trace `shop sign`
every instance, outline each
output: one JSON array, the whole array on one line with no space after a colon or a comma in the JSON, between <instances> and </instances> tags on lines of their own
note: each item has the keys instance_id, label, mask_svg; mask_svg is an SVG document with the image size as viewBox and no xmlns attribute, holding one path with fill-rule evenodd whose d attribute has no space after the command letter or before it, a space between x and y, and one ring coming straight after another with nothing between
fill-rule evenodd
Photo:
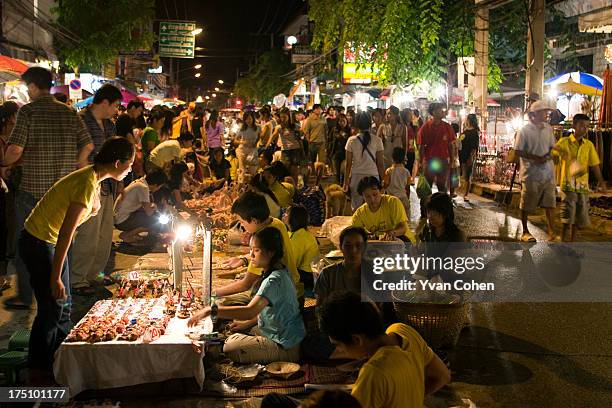
<instances>
[{"instance_id":1,"label":"shop sign","mask_svg":"<svg viewBox=\"0 0 612 408\"><path fill-rule=\"evenodd\" d=\"M355 84L368 85L379 80L383 74L378 64L360 63L359 65L356 61L355 51L353 51L350 46L344 49L343 62L343 84ZM373 48L367 56L362 55L360 59L362 61L370 59L376 51Z\"/></svg>"}]
</instances>

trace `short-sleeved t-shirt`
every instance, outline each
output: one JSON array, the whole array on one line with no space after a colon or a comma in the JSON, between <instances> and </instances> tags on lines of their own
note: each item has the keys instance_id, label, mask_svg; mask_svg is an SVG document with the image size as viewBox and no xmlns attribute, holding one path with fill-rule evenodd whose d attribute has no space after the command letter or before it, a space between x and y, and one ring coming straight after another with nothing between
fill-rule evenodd
<instances>
[{"instance_id":1,"label":"short-sleeved t-shirt","mask_svg":"<svg viewBox=\"0 0 612 408\"><path fill-rule=\"evenodd\" d=\"M150 203L150 192L149 187L144 177L133 181L124 191L122 197L117 200L115 207L115 211L114 224L120 224L127 220L132 213L142 208L142 203Z\"/></svg>"},{"instance_id":2,"label":"short-sleeved t-shirt","mask_svg":"<svg viewBox=\"0 0 612 408\"><path fill-rule=\"evenodd\" d=\"M143 154L143 159L147 159L150 153L148 146L148 142L154 142L155 146L159 145L160 141L159 136L156 130L151 127L146 127L143 131L141 138L141 150Z\"/></svg>"},{"instance_id":3,"label":"short-sleeved t-shirt","mask_svg":"<svg viewBox=\"0 0 612 408\"><path fill-rule=\"evenodd\" d=\"M320 256L318 244L316 239L312 233L305 229L302 228L294 232L289 232L290 237L296 259L297 268L305 272L312 272L311 262Z\"/></svg>"},{"instance_id":4,"label":"short-sleeved t-shirt","mask_svg":"<svg viewBox=\"0 0 612 408\"><path fill-rule=\"evenodd\" d=\"M284 128L278 125L276 129L279 133L278 139L278 143L283 151L288 150L294 150L302 148L300 137L300 133L299 126L296 125L294 128Z\"/></svg>"},{"instance_id":5,"label":"short-sleeved t-shirt","mask_svg":"<svg viewBox=\"0 0 612 408\"><path fill-rule=\"evenodd\" d=\"M264 227L272 227L277 229L281 234L283 242L283 257L280 262L290 271L296 288L298 297L303 296L304 290L303 285L300 281L300 277L297 270L295 257L290 239L286 227L283 222L276 218L272 218L272 222ZM246 271L258 276L262 276L263 270L253 265L251 260Z\"/></svg>"},{"instance_id":6,"label":"short-sleeved t-shirt","mask_svg":"<svg viewBox=\"0 0 612 408\"><path fill-rule=\"evenodd\" d=\"M309 143L314 144L326 143L326 129L327 121L323 117L318 118L310 117L304 123L303 131L305 134Z\"/></svg>"},{"instance_id":7,"label":"short-sleeved t-shirt","mask_svg":"<svg viewBox=\"0 0 612 408\"><path fill-rule=\"evenodd\" d=\"M284 208L288 207L291 203L293 195L293 192L290 187L283 183L276 181L270 186L270 190L273 192L279 203L280 207Z\"/></svg>"},{"instance_id":8,"label":"short-sleeved t-shirt","mask_svg":"<svg viewBox=\"0 0 612 408\"><path fill-rule=\"evenodd\" d=\"M66 175L52 186L36 205L25 222L25 229L33 236L43 241L53 244L57 243L59 232L71 203L80 203L86 207L86 212L78 222L78 226L82 224L89 218L93 210L97 211L100 207L99 194L99 184L94 168L90 165Z\"/></svg>"},{"instance_id":9,"label":"short-sleeved t-shirt","mask_svg":"<svg viewBox=\"0 0 612 408\"><path fill-rule=\"evenodd\" d=\"M433 353L418 333L404 324L394 324L387 329L387 334L397 334L402 340L402 346L387 346L379 348L375 354L367 361L361 369L351 394L357 398L363 407L391 407L422 408L425 394L425 366L430 363L433 357Z\"/></svg>"},{"instance_id":10,"label":"short-sleeved t-shirt","mask_svg":"<svg viewBox=\"0 0 612 408\"><path fill-rule=\"evenodd\" d=\"M365 228L370 233L380 235L392 230L401 222L409 222L402 202L396 197L385 194L381 196L381 204L379 209L375 212L371 211L368 204L365 203L358 208L353 215L352 220L352 225ZM416 242L415 237L409 227L405 235L412 243Z\"/></svg>"},{"instance_id":11,"label":"short-sleeved t-shirt","mask_svg":"<svg viewBox=\"0 0 612 408\"><path fill-rule=\"evenodd\" d=\"M530 122L521 128L515 141L515 150L538 156L544 156L550 154L555 144L555 139L551 126L545 123L541 128ZM520 177L521 181L531 181L544 182L554 180L554 165L552 160L548 160L542 164L520 157Z\"/></svg>"},{"instance_id":12,"label":"short-sleeved t-shirt","mask_svg":"<svg viewBox=\"0 0 612 408\"><path fill-rule=\"evenodd\" d=\"M600 160L594 145L590 140L583 138L579 143L575 138L573 134L568 137L563 137L557 142L557 146L560 150L565 152L569 157L561 160L561 180L560 184L562 191L570 192L585 193L589 193L589 176L588 167L600 165ZM576 175L572 175L572 167L584 173Z\"/></svg>"},{"instance_id":13,"label":"short-sleeved t-shirt","mask_svg":"<svg viewBox=\"0 0 612 408\"><path fill-rule=\"evenodd\" d=\"M459 155L460 163L466 163L471 156L474 151L478 151L479 145L479 135L477 129L469 129L465 131L461 140L461 149Z\"/></svg>"},{"instance_id":14,"label":"short-sleeved t-shirt","mask_svg":"<svg viewBox=\"0 0 612 408\"><path fill-rule=\"evenodd\" d=\"M346 143L345 150L352 153L353 157L351 170L352 174L368 175L377 176L378 174L378 168L375 160L377 152L384 151L383 141L377 136L371 133L371 139L365 151L363 145L359 138L364 141L362 133L358 135L349 137ZM371 153L370 155L367 150Z\"/></svg>"},{"instance_id":15,"label":"short-sleeved t-shirt","mask_svg":"<svg viewBox=\"0 0 612 408\"><path fill-rule=\"evenodd\" d=\"M287 269L283 269L273 271L267 276L263 280L256 294L268 300L269 304L258 314L258 327L264 336L287 349L297 346L305 338L305 327L300 312L294 284Z\"/></svg>"},{"instance_id":16,"label":"short-sleeved t-shirt","mask_svg":"<svg viewBox=\"0 0 612 408\"><path fill-rule=\"evenodd\" d=\"M220 179L225 177L225 174L226 170L231 169L231 165L229 161L226 159L224 157L220 163L217 163L213 158L209 163L209 167L213 174L214 174L215 178ZM230 180L226 180L231 182L231 174L230 176Z\"/></svg>"},{"instance_id":17,"label":"short-sleeved t-shirt","mask_svg":"<svg viewBox=\"0 0 612 408\"><path fill-rule=\"evenodd\" d=\"M181 148L180 144L178 140L168 140L158 145L150 152L149 159L152 163L161 168L162 168L168 163L181 157Z\"/></svg>"},{"instance_id":18,"label":"short-sleeved t-shirt","mask_svg":"<svg viewBox=\"0 0 612 408\"><path fill-rule=\"evenodd\" d=\"M450 153L449 148L451 143L456 140L456 135L451 125L443 121L436 125L433 122L433 120L428 120L420 129L417 136L418 144L422 147L424 159L429 160L433 158L448 159L450 158Z\"/></svg>"},{"instance_id":19,"label":"short-sleeved t-shirt","mask_svg":"<svg viewBox=\"0 0 612 408\"><path fill-rule=\"evenodd\" d=\"M222 141L224 130L222 123L218 120L215 126L210 126L210 122L206 128L207 144L209 149L222 147Z\"/></svg>"},{"instance_id":20,"label":"short-sleeved t-shirt","mask_svg":"<svg viewBox=\"0 0 612 408\"><path fill-rule=\"evenodd\" d=\"M347 290L352 292L359 293L361 292L361 277L356 277L356 279L352 280L347 277L344 262L339 262L324 268L319 275L315 282L314 291L318 301L322 300L334 292Z\"/></svg>"}]
</instances>

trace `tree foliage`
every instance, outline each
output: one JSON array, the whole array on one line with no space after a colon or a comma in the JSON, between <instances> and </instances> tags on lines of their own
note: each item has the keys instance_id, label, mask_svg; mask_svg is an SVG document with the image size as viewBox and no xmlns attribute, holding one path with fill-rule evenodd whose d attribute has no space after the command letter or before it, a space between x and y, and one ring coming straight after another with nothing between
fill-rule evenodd
<instances>
[{"instance_id":1,"label":"tree foliage","mask_svg":"<svg viewBox=\"0 0 612 408\"><path fill-rule=\"evenodd\" d=\"M279 50L271 50L262 54L257 64L251 72L245 76L238 79L234 87L234 93L251 102L266 102L271 100L276 95L280 93L287 93L291 86L290 76L286 75L293 68L287 55Z\"/></svg>"},{"instance_id":2,"label":"tree foliage","mask_svg":"<svg viewBox=\"0 0 612 408\"><path fill-rule=\"evenodd\" d=\"M76 44L72 41L64 40L57 43L58 50L66 64L76 69L83 66L98 67L115 59L120 52L131 52L144 49L149 50L154 38L150 27L155 14L155 0L89 0L85 3L81 0L61 0L52 10L57 18L57 25L69 33L78 40Z\"/></svg>"},{"instance_id":3,"label":"tree foliage","mask_svg":"<svg viewBox=\"0 0 612 408\"><path fill-rule=\"evenodd\" d=\"M310 0L309 19L314 22L313 47L326 53L337 47L341 50L347 45L355 47L358 64L376 64L382 67L387 76L381 81L404 85L415 84L425 80L431 83L439 82L457 61L457 57L474 56L475 13L474 2L470 0ZM506 10L492 10L491 16L498 15L496 24L491 24L490 38L489 89L496 90L504 78L500 65L511 64L524 64L525 56L526 22L523 1L516 1ZM378 51L370 59L367 51L374 48Z\"/></svg>"}]
</instances>

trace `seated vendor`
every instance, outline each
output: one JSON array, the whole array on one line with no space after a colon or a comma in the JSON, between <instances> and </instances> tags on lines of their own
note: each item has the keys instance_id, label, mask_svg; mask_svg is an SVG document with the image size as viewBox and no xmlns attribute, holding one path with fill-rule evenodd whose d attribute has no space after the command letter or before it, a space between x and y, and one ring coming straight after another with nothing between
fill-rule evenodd
<instances>
[{"instance_id":1,"label":"seated vendor","mask_svg":"<svg viewBox=\"0 0 612 408\"><path fill-rule=\"evenodd\" d=\"M296 263L301 280L305 287L311 290L313 289L314 281L311 263L320 258L320 253L317 240L313 234L307 229L309 220L308 213L304 206L295 204L290 206L283 220L288 227L290 232L289 234L296 259Z\"/></svg>"},{"instance_id":2,"label":"seated vendor","mask_svg":"<svg viewBox=\"0 0 612 408\"><path fill-rule=\"evenodd\" d=\"M188 165L184 162L177 162L179 163L174 163L170 169L168 183L167 185L171 192L171 198L170 203L175 207L177 211L182 211L194 216L198 215L188 207L185 204L183 200L183 188L185 184L185 177L188 173L189 169Z\"/></svg>"},{"instance_id":3,"label":"seated vendor","mask_svg":"<svg viewBox=\"0 0 612 408\"><path fill-rule=\"evenodd\" d=\"M159 144L153 149L149 155L148 160L145 164L146 173L158 170L165 170L175 162L176 162L182 158L186 152L184 149L191 149L194 139L193 135L190 133L182 133L178 139L173 139L165 141Z\"/></svg>"},{"instance_id":4,"label":"seated vendor","mask_svg":"<svg viewBox=\"0 0 612 408\"><path fill-rule=\"evenodd\" d=\"M367 243L367 233L362 227L347 227L340 233L340 247L344 258L341 262L325 267L321 272L315 283L314 290L317 300L317 305L322 304L327 297L334 292L346 290L352 291L357 293L361 293L361 266L363 255L365 254Z\"/></svg>"},{"instance_id":5,"label":"seated vendor","mask_svg":"<svg viewBox=\"0 0 612 408\"><path fill-rule=\"evenodd\" d=\"M353 215L352 225L365 228L368 233L378 236L384 235L384 240L390 240L398 238L404 241L416 242L415 237L408 225L408 219L402 202L396 197L384 194L382 194L382 187L380 182L377 177L369 176L362 179L358 185L358 193L363 196L365 203L358 208Z\"/></svg>"},{"instance_id":6,"label":"seated vendor","mask_svg":"<svg viewBox=\"0 0 612 408\"><path fill-rule=\"evenodd\" d=\"M116 228L122 232L119 236L124 242L131 243L141 240L139 234L143 232L147 232L151 233L158 232L159 223L155 215L157 207L150 199L151 195L159 190L167 181L166 175L160 171L156 171L148 174L144 177L134 181L124 190L115 203L115 212L114 223Z\"/></svg>"},{"instance_id":7,"label":"seated vendor","mask_svg":"<svg viewBox=\"0 0 612 408\"><path fill-rule=\"evenodd\" d=\"M285 166L280 162L274 162L272 165L265 168L262 174L272 192L273 192L282 208L288 208L292 201L295 191L295 187L291 184L286 182L282 182L285 176L289 175L289 174Z\"/></svg>"},{"instance_id":8,"label":"seated vendor","mask_svg":"<svg viewBox=\"0 0 612 408\"><path fill-rule=\"evenodd\" d=\"M297 269L295 258L291 244L285 225L280 220L270 217L270 213L265 198L260 194L251 191L247 191L240 196L233 204L231 210L232 214L236 214L238 219L242 226L249 234L253 234L262 229L268 227L272 227L278 229L281 235L283 243L283 256L281 261L289 271L297 290L297 295L300 300L303 296L303 289ZM235 268L243 265L248 267L247 272L242 279L231 283L223 287L217 289L215 295L219 297L223 297L254 289L255 284L260 280L263 270L255 265L246 257L234 257L225 262L224 267Z\"/></svg>"},{"instance_id":9,"label":"seated vendor","mask_svg":"<svg viewBox=\"0 0 612 408\"><path fill-rule=\"evenodd\" d=\"M277 361L297 362L300 357L299 346L305 335L305 329L295 294L295 287L289 271L282 263L284 256L283 238L280 231L273 227L267 227L254 233L250 241L250 260L252 265L262 270L262 280L255 295L247 306L228 306L208 307L204 309L189 320L189 326L195 325L199 320L212 314L219 318L235 320L230 327L234 331L248 330L256 318L257 326L251 329L249 334L233 334L226 339L223 350L226 356L236 363L260 363L265 364Z\"/></svg>"},{"instance_id":10,"label":"seated vendor","mask_svg":"<svg viewBox=\"0 0 612 408\"><path fill-rule=\"evenodd\" d=\"M466 242L466 237L463 231L455 224L453 204L451 198L447 193L437 192L431 196L426 205L428 222L419 236L420 241L425 242Z\"/></svg>"},{"instance_id":11,"label":"seated vendor","mask_svg":"<svg viewBox=\"0 0 612 408\"><path fill-rule=\"evenodd\" d=\"M277 199L274 193L272 192L260 173L258 173L250 180L249 185L250 190L258 193L264 196L266 200L268 207L270 211L270 215L275 218L280 218L281 208Z\"/></svg>"},{"instance_id":12,"label":"seated vendor","mask_svg":"<svg viewBox=\"0 0 612 408\"><path fill-rule=\"evenodd\" d=\"M350 292L338 292L333 294L324 302L319 311L319 319L322 331L326 333L336 348L336 352L339 356L356 360L367 359L360 371L351 393L365 407L423 407L425 395L433 394L450 381L450 372L441 360L427 345L418 333L404 324L393 324L385 331L380 312L373 303L364 300L359 294Z\"/></svg>"},{"instance_id":13,"label":"seated vendor","mask_svg":"<svg viewBox=\"0 0 612 408\"><path fill-rule=\"evenodd\" d=\"M229 184L232 180L230 173L231 165L229 161L224 157L223 149L215 149L213 155L209 160L208 167L209 167L211 176L216 180L225 180Z\"/></svg>"}]
</instances>

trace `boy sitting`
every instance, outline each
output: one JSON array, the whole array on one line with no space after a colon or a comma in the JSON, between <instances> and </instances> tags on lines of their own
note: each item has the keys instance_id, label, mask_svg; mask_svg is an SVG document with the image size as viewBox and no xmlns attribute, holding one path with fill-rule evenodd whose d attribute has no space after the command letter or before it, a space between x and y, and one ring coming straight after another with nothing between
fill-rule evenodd
<instances>
[{"instance_id":1,"label":"boy sitting","mask_svg":"<svg viewBox=\"0 0 612 408\"><path fill-rule=\"evenodd\" d=\"M114 219L115 227L121 231L120 238L127 243L133 243L139 241L141 238L139 234L143 232L158 232L159 223L155 215L157 207L151 200L150 196L161 188L167 181L166 175L161 171L157 171L148 174L144 177L136 180L127 187L119 197L115 204L115 215Z\"/></svg>"},{"instance_id":2,"label":"boy sitting","mask_svg":"<svg viewBox=\"0 0 612 408\"><path fill-rule=\"evenodd\" d=\"M343 357L354 359L368 359L360 371L352 390L352 395L356 397L364 408L377 407L422 407L425 395L434 393L450 381L450 374L448 369L439 358L427 345L418 333L403 324L394 324L385 332L381 316L375 305L365 300L358 294L344 291L331 294L319 309L319 321L323 332L327 333L331 341L336 347L336 352L341 353Z\"/></svg>"}]
</instances>

